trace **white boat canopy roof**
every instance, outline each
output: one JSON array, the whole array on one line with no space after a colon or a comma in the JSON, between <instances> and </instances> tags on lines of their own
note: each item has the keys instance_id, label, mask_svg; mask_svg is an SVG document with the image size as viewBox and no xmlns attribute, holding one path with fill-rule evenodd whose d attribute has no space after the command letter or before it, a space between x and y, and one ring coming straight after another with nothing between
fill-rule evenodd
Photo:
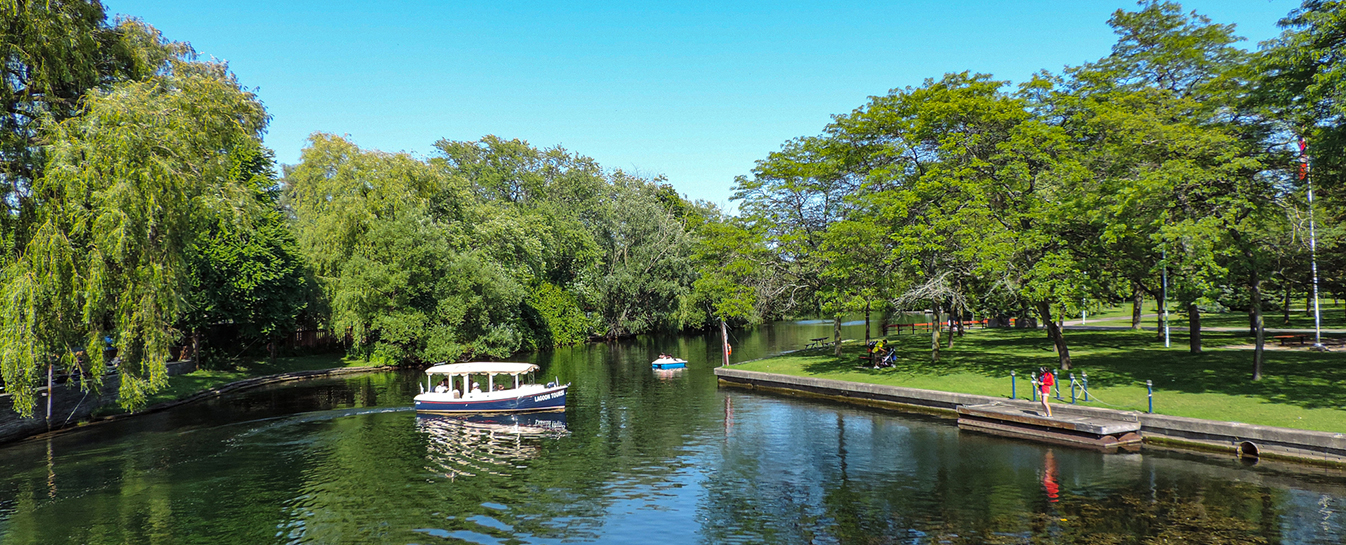
<instances>
[{"instance_id":1,"label":"white boat canopy roof","mask_svg":"<svg viewBox=\"0 0 1346 545\"><path fill-rule=\"evenodd\" d=\"M466 362L468 363L446 364L433 366L425 370L426 375L433 375L437 374L446 375L482 374L505 374L514 375L532 372L540 369L537 365L529 363L505 362Z\"/></svg>"}]
</instances>

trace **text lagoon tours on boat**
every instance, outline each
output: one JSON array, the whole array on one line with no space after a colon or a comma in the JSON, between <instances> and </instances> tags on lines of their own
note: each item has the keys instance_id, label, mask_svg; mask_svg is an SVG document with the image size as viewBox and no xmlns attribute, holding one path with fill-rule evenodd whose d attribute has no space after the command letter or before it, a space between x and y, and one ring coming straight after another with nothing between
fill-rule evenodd
<instances>
[{"instance_id":1,"label":"text lagoon tours on boat","mask_svg":"<svg viewBox=\"0 0 1346 545\"><path fill-rule=\"evenodd\" d=\"M521 382L521 375L529 375L540 368L536 364L508 362L470 362L432 366L426 370L427 383L423 392L414 398L415 411L448 414L559 411L565 410L566 392L570 384L561 384L557 381L543 385ZM472 377L486 375L487 386L484 392ZM498 374L508 377L497 385ZM435 383L436 376L445 376L440 382Z\"/></svg>"}]
</instances>

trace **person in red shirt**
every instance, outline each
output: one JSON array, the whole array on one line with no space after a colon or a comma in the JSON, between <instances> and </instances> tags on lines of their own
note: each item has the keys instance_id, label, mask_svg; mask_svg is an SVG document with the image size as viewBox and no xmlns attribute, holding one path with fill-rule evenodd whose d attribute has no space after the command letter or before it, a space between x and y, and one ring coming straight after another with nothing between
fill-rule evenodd
<instances>
[{"instance_id":1,"label":"person in red shirt","mask_svg":"<svg viewBox=\"0 0 1346 545\"><path fill-rule=\"evenodd\" d=\"M1039 390L1041 394L1041 402L1044 408L1047 417L1052 417L1052 412L1048 400L1051 388L1055 383L1055 377L1051 370L1041 366L1039 380Z\"/></svg>"}]
</instances>

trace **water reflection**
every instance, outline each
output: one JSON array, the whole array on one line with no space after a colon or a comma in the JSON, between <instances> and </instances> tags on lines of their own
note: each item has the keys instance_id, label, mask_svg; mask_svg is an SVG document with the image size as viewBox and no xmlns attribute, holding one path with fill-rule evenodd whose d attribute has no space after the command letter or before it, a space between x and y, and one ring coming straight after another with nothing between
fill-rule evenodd
<instances>
[{"instance_id":1,"label":"water reflection","mask_svg":"<svg viewBox=\"0 0 1346 545\"><path fill-rule=\"evenodd\" d=\"M531 356L548 374L573 383L567 412L471 419L417 415L409 410L420 373L391 373L289 384L0 448L0 543L49 543L518 543L595 542L618 543L1267 543L1338 545L1346 533L1346 476L1340 471L1264 462L1249 468L1232 458L1146 448L1139 454L1105 454L962 432L949 421L717 387L713 366L720 358L718 332L709 336L644 337L617 344L574 347ZM735 361L798 348L810 338L831 334L831 323L812 325L782 324L733 334ZM661 375L650 369L651 355L672 350L691 361L688 368ZM862 326L842 326L845 339L863 337Z\"/></svg>"},{"instance_id":2,"label":"water reflection","mask_svg":"<svg viewBox=\"0 0 1346 545\"><path fill-rule=\"evenodd\" d=\"M454 416L418 414L415 423L417 431L426 436L426 459L430 464L426 469L450 479L462 476L470 477L485 473L508 477L513 470L526 468L520 462L538 456L546 440L567 436L564 413L534 413L529 414L475 415Z\"/></svg>"}]
</instances>

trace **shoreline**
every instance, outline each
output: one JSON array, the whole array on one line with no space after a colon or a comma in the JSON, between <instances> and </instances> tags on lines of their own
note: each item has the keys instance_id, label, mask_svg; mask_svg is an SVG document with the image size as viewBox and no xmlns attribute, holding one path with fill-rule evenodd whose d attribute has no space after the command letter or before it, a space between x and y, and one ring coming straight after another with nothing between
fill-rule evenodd
<instances>
[{"instance_id":1,"label":"shoreline","mask_svg":"<svg viewBox=\"0 0 1346 545\"><path fill-rule=\"evenodd\" d=\"M1228 422L1064 404L1053 404L1053 412L1081 414L1140 423L1144 443L1190 450L1236 454L1252 448L1261 459L1282 460L1341 469L1346 467L1346 434ZM739 387L783 395L829 399L846 403L956 418L956 406L996 402L1031 409L1040 405L1029 401L1000 397L929 390L716 367L714 371L721 386Z\"/></svg>"},{"instance_id":2,"label":"shoreline","mask_svg":"<svg viewBox=\"0 0 1346 545\"><path fill-rule=\"evenodd\" d=\"M396 370L398 366L360 366L284 372L238 380L196 392L181 398L150 405L135 411L97 417L84 416L77 421L54 427L49 430L45 429L45 419L38 416L23 419L9 409L10 423L0 422L0 447L18 442L37 439L94 425L155 413L222 395L285 382ZM66 385L59 386L73 397L80 397L82 403L84 395L79 392L78 387L70 388ZM111 399L115 399L115 389L112 389ZM90 415L97 406L88 408ZM4 431L5 427L16 428ZM60 412L53 411L59 418Z\"/></svg>"}]
</instances>

